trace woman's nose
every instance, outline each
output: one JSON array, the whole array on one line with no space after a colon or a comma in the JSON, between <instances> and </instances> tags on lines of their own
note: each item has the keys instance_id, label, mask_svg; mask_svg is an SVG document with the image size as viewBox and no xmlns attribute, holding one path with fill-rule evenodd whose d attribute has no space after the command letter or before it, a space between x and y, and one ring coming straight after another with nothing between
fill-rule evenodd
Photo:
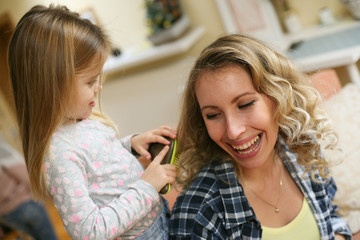
<instances>
[{"instance_id":1,"label":"woman's nose","mask_svg":"<svg viewBox=\"0 0 360 240\"><path fill-rule=\"evenodd\" d=\"M226 119L226 130L227 138L231 140L237 140L241 134L243 134L246 130L246 126L243 120L238 116L228 116Z\"/></svg>"}]
</instances>

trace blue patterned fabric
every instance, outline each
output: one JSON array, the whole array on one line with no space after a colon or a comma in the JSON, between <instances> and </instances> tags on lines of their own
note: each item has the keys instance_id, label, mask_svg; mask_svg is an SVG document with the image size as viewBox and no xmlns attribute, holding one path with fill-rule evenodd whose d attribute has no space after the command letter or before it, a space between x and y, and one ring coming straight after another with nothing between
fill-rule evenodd
<instances>
[{"instance_id":1,"label":"blue patterned fabric","mask_svg":"<svg viewBox=\"0 0 360 240\"><path fill-rule=\"evenodd\" d=\"M233 240L238 239L261 239L262 233L261 225L247 199L235 172L232 163L226 162L224 163L213 163L203 168L190 186L182 191L174 205L170 222L170 239L229 239ZM334 232L346 235L347 239L351 239L351 232L347 224L343 219L339 218L335 212L337 207L330 204L336 192L336 186L331 177L324 182L318 183L311 180L309 175L302 177L304 168L296 164L296 155L290 152L287 146L280 140L280 148L279 155L294 180L306 198L313 212L317 222L322 240L334 239ZM318 176L318 180L323 180Z\"/></svg>"}]
</instances>

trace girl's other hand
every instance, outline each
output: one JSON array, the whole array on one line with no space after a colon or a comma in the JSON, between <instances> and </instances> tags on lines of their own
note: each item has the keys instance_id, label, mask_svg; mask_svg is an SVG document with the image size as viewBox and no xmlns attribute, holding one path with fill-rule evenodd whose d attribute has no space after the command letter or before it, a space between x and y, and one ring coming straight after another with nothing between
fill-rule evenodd
<instances>
[{"instance_id":1,"label":"girl's other hand","mask_svg":"<svg viewBox=\"0 0 360 240\"><path fill-rule=\"evenodd\" d=\"M169 149L169 147L165 146L149 165L144 172L144 173L141 178L145 181L146 181L152 185L156 190L158 192L168 183L172 185L175 183L176 173L176 168L174 165L168 164L161 165L161 162L165 156Z\"/></svg>"},{"instance_id":2,"label":"girl's other hand","mask_svg":"<svg viewBox=\"0 0 360 240\"><path fill-rule=\"evenodd\" d=\"M165 125L155 129L145 132L145 133L133 136L131 140L131 145L134 150L141 156L150 161L151 157L151 156L148 150L150 144L156 142L161 143L165 145L169 145L171 143L163 136L171 137L169 138L175 139L176 137L176 131L170 127Z\"/></svg>"}]
</instances>

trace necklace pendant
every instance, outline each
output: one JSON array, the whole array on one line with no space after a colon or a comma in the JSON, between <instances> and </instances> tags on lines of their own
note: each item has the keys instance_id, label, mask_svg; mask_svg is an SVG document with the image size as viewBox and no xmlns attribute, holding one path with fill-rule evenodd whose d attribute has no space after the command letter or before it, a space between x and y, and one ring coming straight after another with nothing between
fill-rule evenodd
<instances>
[{"instance_id":1,"label":"necklace pendant","mask_svg":"<svg viewBox=\"0 0 360 240\"><path fill-rule=\"evenodd\" d=\"M276 207L275 210L276 213L279 213L280 211L280 209Z\"/></svg>"}]
</instances>

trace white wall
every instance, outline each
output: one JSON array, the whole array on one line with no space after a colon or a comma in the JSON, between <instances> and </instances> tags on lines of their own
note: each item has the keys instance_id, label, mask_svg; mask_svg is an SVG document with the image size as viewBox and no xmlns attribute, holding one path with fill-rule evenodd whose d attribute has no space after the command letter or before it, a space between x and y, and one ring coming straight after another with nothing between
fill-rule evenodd
<instances>
[{"instance_id":1,"label":"white wall","mask_svg":"<svg viewBox=\"0 0 360 240\"><path fill-rule=\"evenodd\" d=\"M180 108L181 89L183 88L189 70L193 62L193 58L209 43L224 32L220 18L213 0L182 0L184 10L190 17L193 25L205 25L206 32L201 40L188 52L170 59L166 59L162 62L133 70L129 73L125 68L125 73L121 73L111 79L107 79L103 86L102 97L103 110L113 119L118 126L122 135L144 131L165 124L176 127L178 120ZM77 11L86 10L89 6L94 10L100 23L108 33L116 46L123 48L142 42L146 38L145 13L143 6L143 0L106 0L102 1L92 0L0 0L0 14L8 10L15 24L31 6L38 4L48 5L52 3L66 5L72 10Z\"/></svg>"},{"instance_id":2,"label":"white wall","mask_svg":"<svg viewBox=\"0 0 360 240\"><path fill-rule=\"evenodd\" d=\"M147 31L145 21L146 14L144 6L143 0L105 0L101 1L97 0L0 0L0 15L6 11L9 12L15 24L31 7L37 4L41 4L47 6L52 3L55 4L66 5L71 10L79 12L87 10L89 8L93 9L100 23L108 34L110 35L115 46L120 47L125 47L142 41L146 36Z\"/></svg>"},{"instance_id":3,"label":"white wall","mask_svg":"<svg viewBox=\"0 0 360 240\"><path fill-rule=\"evenodd\" d=\"M103 110L115 121L119 128L121 136L137 132L141 132L158 127L165 124L176 128L180 111L181 94L190 68L194 59L190 58L184 58L170 62L164 67L158 68L150 68L135 74L122 77L105 82L102 92L102 102Z\"/></svg>"},{"instance_id":4,"label":"white wall","mask_svg":"<svg viewBox=\"0 0 360 240\"><path fill-rule=\"evenodd\" d=\"M163 61L128 71L121 72L104 83L102 97L103 110L112 118L119 127L121 135L144 131L165 124L175 127L178 121L180 106L181 92L194 59L204 47L224 33L224 28L216 5L215 0L180 0L183 8L190 18L193 25L203 25L206 29L204 36L186 53ZM143 7L143 0L15 0L0 0L0 14L8 10L15 23L33 4L41 4L58 3L67 5L71 10L81 11L91 7L95 12L100 23L108 33L116 46L123 48L142 42L146 38L145 11ZM334 4L335 0L323 0L319 1L305 0L301 3L309 9L316 8L320 4ZM296 8L295 1L291 0L292 6ZM307 14L304 18L313 17Z\"/></svg>"}]
</instances>

